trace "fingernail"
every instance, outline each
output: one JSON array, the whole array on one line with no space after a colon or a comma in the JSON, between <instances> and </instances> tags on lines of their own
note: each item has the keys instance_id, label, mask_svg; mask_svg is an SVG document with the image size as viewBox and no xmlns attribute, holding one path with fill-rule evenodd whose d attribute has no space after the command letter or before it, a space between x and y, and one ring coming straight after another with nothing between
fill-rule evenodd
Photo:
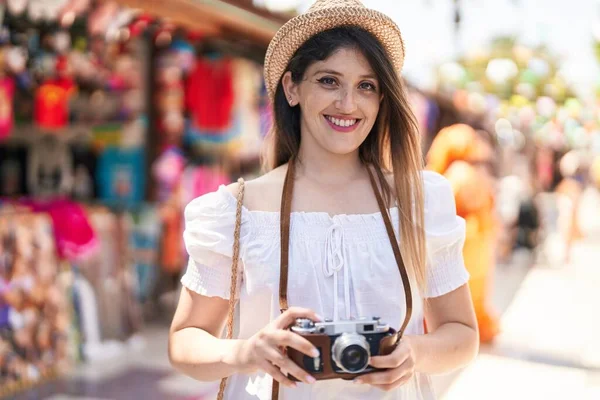
<instances>
[{"instance_id":1,"label":"fingernail","mask_svg":"<svg viewBox=\"0 0 600 400\"><path fill-rule=\"evenodd\" d=\"M315 314L316 317L319 322L324 320L323 317L319 316L321 315Z\"/></svg>"},{"instance_id":2,"label":"fingernail","mask_svg":"<svg viewBox=\"0 0 600 400\"><path fill-rule=\"evenodd\" d=\"M320 353L319 352L317 349L313 349L311 352L312 357L318 357Z\"/></svg>"},{"instance_id":3,"label":"fingernail","mask_svg":"<svg viewBox=\"0 0 600 400\"><path fill-rule=\"evenodd\" d=\"M306 379L306 380L309 384L313 384L317 381L316 380L315 378L311 376L307 376Z\"/></svg>"},{"instance_id":4,"label":"fingernail","mask_svg":"<svg viewBox=\"0 0 600 400\"><path fill-rule=\"evenodd\" d=\"M297 388L297 384L294 382L293 382L288 385L292 388Z\"/></svg>"},{"instance_id":5,"label":"fingernail","mask_svg":"<svg viewBox=\"0 0 600 400\"><path fill-rule=\"evenodd\" d=\"M357 384L361 384L363 383L360 379L356 379L352 381L354 382L353 383Z\"/></svg>"}]
</instances>

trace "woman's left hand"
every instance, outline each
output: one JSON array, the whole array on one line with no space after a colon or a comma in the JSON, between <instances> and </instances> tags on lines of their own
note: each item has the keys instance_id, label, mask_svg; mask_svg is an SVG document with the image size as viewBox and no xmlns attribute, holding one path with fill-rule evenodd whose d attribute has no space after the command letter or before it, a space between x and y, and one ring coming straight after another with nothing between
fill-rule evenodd
<instances>
[{"instance_id":1,"label":"woman's left hand","mask_svg":"<svg viewBox=\"0 0 600 400\"><path fill-rule=\"evenodd\" d=\"M370 365L376 368L383 369L387 371L375 372L367 374L355 379L355 382L371 385L385 391L390 391L406 383L414 376L415 370L415 353L414 349L411 345L409 337L404 337L396 348L391 354L384 356L373 356L370 361Z\"/></svg>"}]
</instances>

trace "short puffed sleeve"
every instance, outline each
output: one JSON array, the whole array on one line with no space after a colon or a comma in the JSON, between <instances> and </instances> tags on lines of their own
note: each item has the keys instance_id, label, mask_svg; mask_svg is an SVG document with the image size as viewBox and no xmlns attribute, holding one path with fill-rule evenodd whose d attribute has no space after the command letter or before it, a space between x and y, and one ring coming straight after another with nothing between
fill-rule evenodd
<instances>
[{"instance_id":1,"label":"short puffed sleeve","mask_svg":"<svg viewBox=\"0 0 600 400\"><path fill-rule=\"evenodd\" d=\"M220 297L229 300L235 225L236 219L236 207L237 201L224 185L216 191L196 198L187 205L184 212L185 220L184 243L189 256L187 270L181 280L183 286L199 294L210 297ZM244 242L248 234L249 224L243 211L240 238L240 256L243 251ZM243 270L243 263L240 259L238 263L238 288L240 287Z\"/></svg>"},{"instance_id":2,"label":"short puffed sleeve","mask_svg":"<svg viewBox=\"0 0 600 400\"><path fill-rule=\"evenodd\" d=\"M426 297L438 297L454 290L468 282L469 276L464 264L463 251L466 230L464 218L457 216L454 195L449 181L440 174L430 171L423 171L425 205L424 209L427 255L427 288Z\"/></svg>"}]
</instances>

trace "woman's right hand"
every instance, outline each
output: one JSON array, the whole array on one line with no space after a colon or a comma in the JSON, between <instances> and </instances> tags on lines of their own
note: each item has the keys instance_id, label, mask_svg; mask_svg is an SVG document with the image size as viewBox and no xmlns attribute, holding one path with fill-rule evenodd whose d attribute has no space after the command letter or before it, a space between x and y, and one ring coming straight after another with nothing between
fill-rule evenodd
<instances>
[{"instance_id":1,"label":"woman's right hand","mask_svg":"<svg viewBox=\"0 0 600 400\"><path fill-rule=\"evenodd\" d=\"M242 344L238 356L239 368L244 371L259 369L264 371L270 375L278 382L289 387L296 387L295 383L286 377L282 370L293 376L300 381L311 384L315 382L314 378L288 358L284 353L285 347L291 347L311 357L318 356L318 351L307 339L286 329L295 323L296 318L305 318L315 321L321 321L320 317L311 310L302 308L292 307L283 313L276 319Z\"/></svg>"}]
</instances>

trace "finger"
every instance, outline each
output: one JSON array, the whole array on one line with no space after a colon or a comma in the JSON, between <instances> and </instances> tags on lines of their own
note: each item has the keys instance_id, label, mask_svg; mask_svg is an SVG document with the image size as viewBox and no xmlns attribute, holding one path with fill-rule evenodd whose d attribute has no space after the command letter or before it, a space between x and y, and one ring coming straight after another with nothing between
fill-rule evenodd
<instances>
[{"instance_id":1,"label":"finger","mask_svg":"<svg viewBox=\"0 0 600 400\"><path fill-rule=\"evenodd\" d=\"M275 324L276 328L281 329L285 329L295 323L296 318L307 318L313 321L321 321L322 318L313 311L309 309L305 308L295 307L291 307L282 314L275 320Z\"/></svg>"},{"instance_id":2,"label":"finger","mask_svg":"<svg viewBox=\"0 0 600 400\"><path fill-rule=\"evenodd\" d=\"M316 357L320 354L316 347L305 338L292 332L283 330L276 330L269 335L267 339L271 345L281 347L290 347L310 357Z\"/></svg>"},{"instance_id":3,"label":"finger","mask_svg":"<svg viewBox=\"0 0 600 400\"><path fill-rule=\"evenodd\" d=\"M317 380L313 377L287 357L278 351L279 350L272 349L266 354L266 358L279 368L283 372L284 371L288 374L293 376L297 379L305 383L310 384L314 383Z\"/></svg>"},{"instance_id":4,"label":"finger","mask_svg":"<svg viewBox=\"0 0 600 400\"><path fill-rule=\"evenodd\" d=\"M406 361L409 356L409 352L399 346L391 354L384 356L375 356L371 357L369 361L369 365L379 369L395 368L400 366Z\"/></svg>"},{"instance_id":5,"label":"finger","mask_svg":"<svg viewBox=\"0 0 600 400\"><path fill-rule=\"evenodd\" d=\"M412 376L410 375L405 375L393 383L392 384L382 385L371 385L383 391L384 391L388 392L397 388L405 384L410 380Z\"/></svg>"},{"instance_id":6,"label":"finger","mask_svg":"<svg viewBox=\"0 0 600 400\"><path fill-rule=\"evenodd\" d=\"M386 385L391 384L398 380L405 374L404 370L400 368L390 369L386 371L379 372L375 372L364 375L356 379L359 383L363 383L373 385Z\"/></svg>"},{"instance_id":7,"label":"finger","mask_svg":"<svg viewBox=\"0 0 600 400\"><path fill-rule=\"evenodd\" d=\"M374 372L360 377L355 380L359 383L373 385L385 385L393 383L396 379L394 372L394 370L390 370L382 372Z\"/></svg>"},{"instance_id":8,"label":"finger","mask_svg":"<svg viewBox=\"0 0 600 400\"><path fill-rule=\"evenodd\" d=\"M296 383L287 378L278 368L269 362L265 360L259 364L260 368L263 370L281 384L288 387L293 388L297 387Z\"/></svg>"}]
</instances>

